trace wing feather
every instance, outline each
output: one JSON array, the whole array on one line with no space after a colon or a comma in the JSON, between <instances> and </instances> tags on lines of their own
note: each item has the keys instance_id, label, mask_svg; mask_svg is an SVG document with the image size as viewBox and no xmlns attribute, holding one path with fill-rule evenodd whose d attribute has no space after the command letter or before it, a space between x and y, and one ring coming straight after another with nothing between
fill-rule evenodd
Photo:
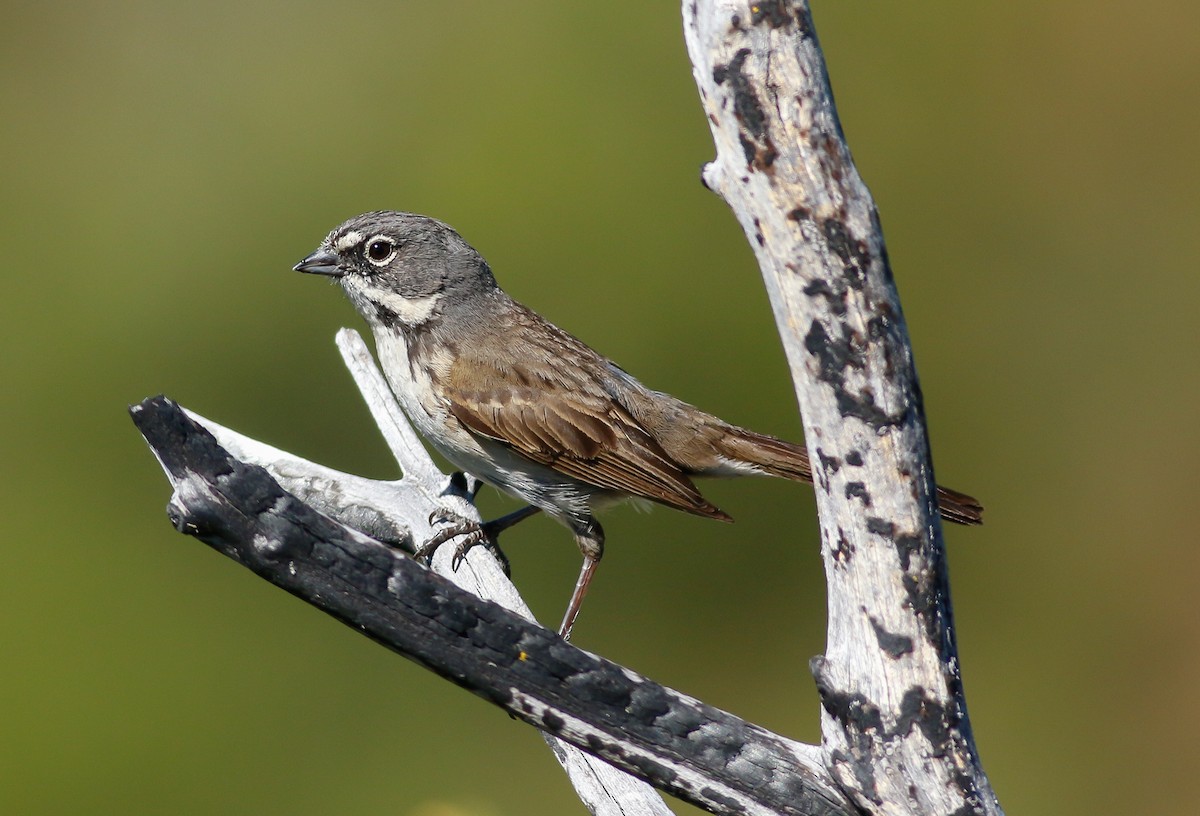
<instances>
[{"instance_id":1,"label":"wing feather","mask_svg":"<svg viewBox=\"0 0 1200 816\"><path fill-rule=\"evenodd\" d=\"M571 392L564 389L503 386L474 390L452 385L444 390L452 413L470 432L499 442L528 459L586 483L608 490L623 491L698 515L726 520L730 517L704 499L691 480L629 412L606 394Z\"/></svg>"}]
</instances>

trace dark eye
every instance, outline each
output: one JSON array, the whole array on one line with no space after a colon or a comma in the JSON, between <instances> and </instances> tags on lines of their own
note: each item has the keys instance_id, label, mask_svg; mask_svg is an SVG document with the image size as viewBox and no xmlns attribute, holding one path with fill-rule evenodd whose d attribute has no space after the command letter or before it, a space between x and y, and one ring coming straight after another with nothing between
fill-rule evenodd
<instances>
[{"instance_id":1,"label":"dark eye","mask_svg":"<svg viewBox=\"0 0 1200 816\"><path fill-rule=\"evenodd\" d=\"M380 237L371 239L367 244L366 251L367 258L375 263L383 263L389 260L395 254L395 245L391 240Z\"/></svg>"}]
</instances>

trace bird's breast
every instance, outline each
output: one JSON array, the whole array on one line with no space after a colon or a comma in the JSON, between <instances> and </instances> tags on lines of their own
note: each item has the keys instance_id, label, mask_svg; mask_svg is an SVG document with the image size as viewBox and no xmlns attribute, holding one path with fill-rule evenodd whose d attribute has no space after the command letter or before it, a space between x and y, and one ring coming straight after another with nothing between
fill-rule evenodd
<instances>
[{"instance_id":1,"label":"bird's breast","mask_svg":"<svg viewBox=\"0 0 1200 816\"><path fill-rule=\"evenodd\" d=\"M451 414L440 385L450 367L446 355L427 349L412 349L410 354L409 343L402 333L389 331L376 333L376 344L380 362L387 380L401 407L421 435L441 453L457 466L467 469L462 457L480 454L478 445L471 436Z\"/></svg>"}]
</instances>

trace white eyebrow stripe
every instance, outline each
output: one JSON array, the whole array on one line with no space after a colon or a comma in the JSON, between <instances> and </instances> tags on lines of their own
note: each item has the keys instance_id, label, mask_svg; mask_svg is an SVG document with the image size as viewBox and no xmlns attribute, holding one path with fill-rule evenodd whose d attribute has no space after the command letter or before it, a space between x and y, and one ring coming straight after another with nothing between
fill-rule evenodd
<instances>
[{"instance_id":1,"label":"white eyebrow stripe","mask_svg":"<svg viewBox=\"0 0 1200 816\"><path fill-rule=\"evenodd\" d=\"M339 252L345 252L362 242L363 238L362 234L357 231L351 230L338 238L335 243L335 249Z\"/></svg>"}]
</instances>

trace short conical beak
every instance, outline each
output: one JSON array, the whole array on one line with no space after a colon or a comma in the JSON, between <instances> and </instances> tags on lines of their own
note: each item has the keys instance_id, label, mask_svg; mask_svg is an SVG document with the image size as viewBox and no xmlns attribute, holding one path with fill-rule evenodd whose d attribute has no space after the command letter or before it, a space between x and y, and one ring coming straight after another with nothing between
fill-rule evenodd
<instances>
[{"instance_id":1,"label":"short conical beak","mask_svg":"<svg viewBox=\"0 0 1200 816\"><path fill-rule=\"evenodd\" d=\"M323 249L319 249L307 257L294 267L295 271L329 276L339 278L345 275L345 271L339 267L338 257L333 253Z\"/></svg>"}]
</instances>

